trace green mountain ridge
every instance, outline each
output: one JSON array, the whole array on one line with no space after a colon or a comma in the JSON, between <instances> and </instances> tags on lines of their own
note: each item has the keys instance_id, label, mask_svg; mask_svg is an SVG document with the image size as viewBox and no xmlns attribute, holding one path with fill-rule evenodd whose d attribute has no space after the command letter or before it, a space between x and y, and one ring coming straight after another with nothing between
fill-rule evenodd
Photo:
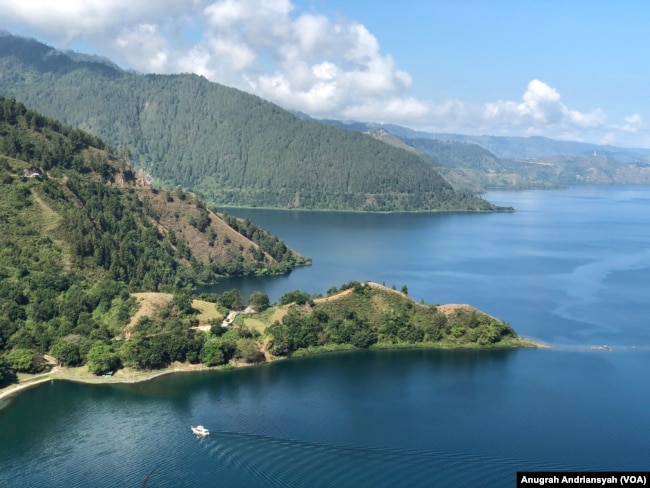
<instances>
[{"instance_id":1,"label":"green mountain ridge","mask_svg":"<svg viewBox=\"0 0 650 488\"><path fill-rule=\"evenodd\" d=\"M145 168L164 186L180 186L200 193L211 203L222 206L387 211L504 211L480 198L454 190L435 169L417 154L384 144L369 136L299 118L271 103L249 94L211 82L196 75L142 75L118 69L105 62L93 62L86 56L75 59L39 42L9 35L0 36L0 94L12 96L47 115L98 135L128 155L135 166Z\"/></svg>"}]
</instances>

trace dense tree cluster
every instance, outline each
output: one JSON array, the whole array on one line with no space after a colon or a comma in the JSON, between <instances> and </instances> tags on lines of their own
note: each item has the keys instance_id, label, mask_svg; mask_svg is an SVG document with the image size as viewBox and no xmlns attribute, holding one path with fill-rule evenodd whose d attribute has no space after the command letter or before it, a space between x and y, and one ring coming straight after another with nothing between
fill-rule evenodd
<instances>
[{"instance_id":1,"label":"dense tree cluster","mask_svg":"<svg viewBox=\"0 0 650 488\"><path fill-rule=\"evenodd\" d=\"M254 223L247 218L243 219L225 214L223 214L224 221L234 229L241 234L258 244L260 250L256 250L258 260L263 260L263 252L267 253L277 261L289 264L295 264L295 257L291 250L279 239Z\"/></svg>"},{"instance_id":2,"label":"dense tree cluster","mask_svg":"<svg viewBox=\"0 0 650 488\"><path fill-rule=\"evenodd\" d=\"M270 307L270 301L268 295L262 292L258 291L253 291L248 300L248 306L257 312L262 312Z\"/></svg>"},{"instance_id":3,"label":"dense tree cluster","mask_svg":"<svg viewBox=\"0 0 650 488\"><path fill-rule=\"evenodd\" d=\"M0 387L6 386L8 384L12 383L16 380L16 376L14 371L10 367L6 360L0 355Z\"/></svg>"},{"instance_id":4,"label":"dense tree cluster","mask_svg":"<svg viewBox=\"0 0 650 488\"><path fill-rule=\"evenodd\" d=\"M72 176L66 182L67 188L82 205L76 206L66 206L65 211L65 227L74 245L72 249L75 257L107 271L112 279L131 284L133 288L153 290L172 285L182 269L174 255L163 244L163 237L145 215L142 203L134 192L128 192L99 183Z\"/></svg>"},{"instance_id":5,"label":"dense tree cluster","mask_svg":"<svg viewBox=\"0 0 650 488\"><path fill-rule=\"evenodd\" d=\"M228 310L240 310L242 307L243 301L240 293L238 289L231 289L233 290L228 290L219 295L217 299L217 303L223 307Z\"/></svg>"},{"instance_id":6,"label":"dense tree cluster","mask_svg":"<svg viewBox=\"0 0 650 488\"><path fill-rule=\"evenodd\" d=\"M294 290L296 291L289 292L285 294L280 298L279 303L283 305L294 303L298 305L303 305L307 303L311 305L314 303L311 297L308 293L298 290Z\"/></svg>"},{"instance_id":7,"label":"dense tree cluster","mask_svg":"<svg viewBox=\"0 0 650 488\"><path fill-rule=\"evenodd\" d=\"M424 343L476 344L486 346L517 337L512 328L505 323L472 309L458 308L450 318L430 305L416 304L404 293L354 282L341 286L341 291L351 290L351 292L337 296L335 300L313 301L310 307L298 291L284 296L286 303L293 298L300 299L299 303L293 304L281 321L277 321L266 330L272 337L270 351L276 355L285 356L306 348L348 345L358 348L367 348L375 344L386 346L413 345Z\"/></svg>"},{"instance_id":8,"label":"dense tree cluster","mask_svg":"<svg viewBox=\"0 0 650 488\"><path fill-rule=\"evenodd\" d=\"M43 116L35 111L27 109L23 104L17 103L13 97L6 98L2 97L0 101L0 122L2 122L2 139L0 143L0 152L6 157L22 159L30 162L40 168L47 170L56 165L62 167L83 170L84 162L79 156L79 149L94 147L102 150L106 148L102 140L84 131L66 126L60 122ZM28 135L34 131L40 133L43 137L33 138ZM97 169L100 174L106 168L101 160Z\"/></svg>"}]
</instances>

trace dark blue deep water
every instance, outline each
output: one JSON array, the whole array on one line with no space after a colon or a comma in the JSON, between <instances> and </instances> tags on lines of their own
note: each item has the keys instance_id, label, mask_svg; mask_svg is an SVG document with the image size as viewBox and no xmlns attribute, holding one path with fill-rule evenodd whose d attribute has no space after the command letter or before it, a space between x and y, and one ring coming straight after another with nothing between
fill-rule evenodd
<instances>
[{"instance_id":1,"label":"dark blue deep water","mask_svg":"<svg viewBox=\"0 0 650 488\"><path fill-rule=\"evenodd\" d=\"M216 289L264 290L274 299L295 288L318 293L352 279L408 285L410 296L434 303L470 303L511 323L520 334L552 344L550 350L478 351L363 351L292 360L242 370L171 375L135 385L92 386L61 382L48 383L20 394L0 411L0 486L106 487L138 487L153 469L147 487L208 486L240 487L301 486L514 486L516 470L650 470L650 292L650 187L585 187L551 192L490 193L487 199L518 208L515 214L473 215L381 215L239 211L283 238L291 246L314 259L313 266L294 271L288 276L220 283ZM214 434L200 441L189 433L189 424L204 423ZM607 344L612 351L592 350L590 346Z\"/></svg>"}]
</instances>

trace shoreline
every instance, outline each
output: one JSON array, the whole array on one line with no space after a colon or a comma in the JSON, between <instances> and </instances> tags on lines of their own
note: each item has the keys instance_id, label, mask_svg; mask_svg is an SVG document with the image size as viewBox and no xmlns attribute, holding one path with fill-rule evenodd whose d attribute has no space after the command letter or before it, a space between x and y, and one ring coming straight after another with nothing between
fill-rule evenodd
<instances>
[{"instance_id":1,"label":"shoreline","mask_svg":"<svg viewBox=\"0 0 650 488\"><path fill-rule=\"evenodd\" d=\"M202 365L196 365L177 363L165 369L146 371L138 371L127 368L119 370L112 376L95 376L86 371L86 365L75 368L67 368L55 367L52 371L36 375L21 382L12 384L0 389L0 411L4 406L1 401L10 398L24 390L44 383L48 381L69 381L88 384L124 384L144 382L166 374L199 371L214 371L231 369L248 365L235 365L228 367L209 367Z\"/></svg>"},{"instance_id":2,"label":"shoreline","mask_svg":"<svg viewBox=\"0 0 650 488\"><path fill-rule=\"evenodd\" d=\"M50 372L38 374L26 379L21 382L12 384L0 389L0 410L8 406L11 398L25 390L42 384L48 381L70 381L88 384L124 384L144 382L165 375L175 373L186 373L200 371L224 371L238 368L258 366L292 358L279 357L256 364L237 363L213 367L209 367L202 364L193 365L188 363L175 363L165 369L149 371L140 371L129 368L120 369L112 376L95 376L88 372L85 366L70 368L55 366ZM471 348L448 344L440 345L438 347L410 345L405 344L402 348L394 344L390 347L377 347L376 350L430 349L453 350L487 350L528 348L551 349L550 345L521 337L518 343L505 344L500 347L494 347L484 346ZM345 351L352 351L357 349L335 348L329 350L318 349L299 353L295 358Z\"/></svg>"}]
</instances>

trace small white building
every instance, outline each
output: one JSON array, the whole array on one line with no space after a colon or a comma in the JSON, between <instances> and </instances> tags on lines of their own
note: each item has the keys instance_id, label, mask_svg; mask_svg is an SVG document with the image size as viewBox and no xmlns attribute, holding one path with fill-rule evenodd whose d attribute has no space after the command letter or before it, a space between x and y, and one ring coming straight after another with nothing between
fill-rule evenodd
<instances>
[{"instance_id":1,"label":"small white building","mask_svg":"<svg viewBox=\"0 0 650 488\"><path fill-rule=\"evenodd\" d=\"M41 178L42 171L38 168L33 166L30 167L24 170L24 176L28 178Z\"/></svg>"}]
</instances>

